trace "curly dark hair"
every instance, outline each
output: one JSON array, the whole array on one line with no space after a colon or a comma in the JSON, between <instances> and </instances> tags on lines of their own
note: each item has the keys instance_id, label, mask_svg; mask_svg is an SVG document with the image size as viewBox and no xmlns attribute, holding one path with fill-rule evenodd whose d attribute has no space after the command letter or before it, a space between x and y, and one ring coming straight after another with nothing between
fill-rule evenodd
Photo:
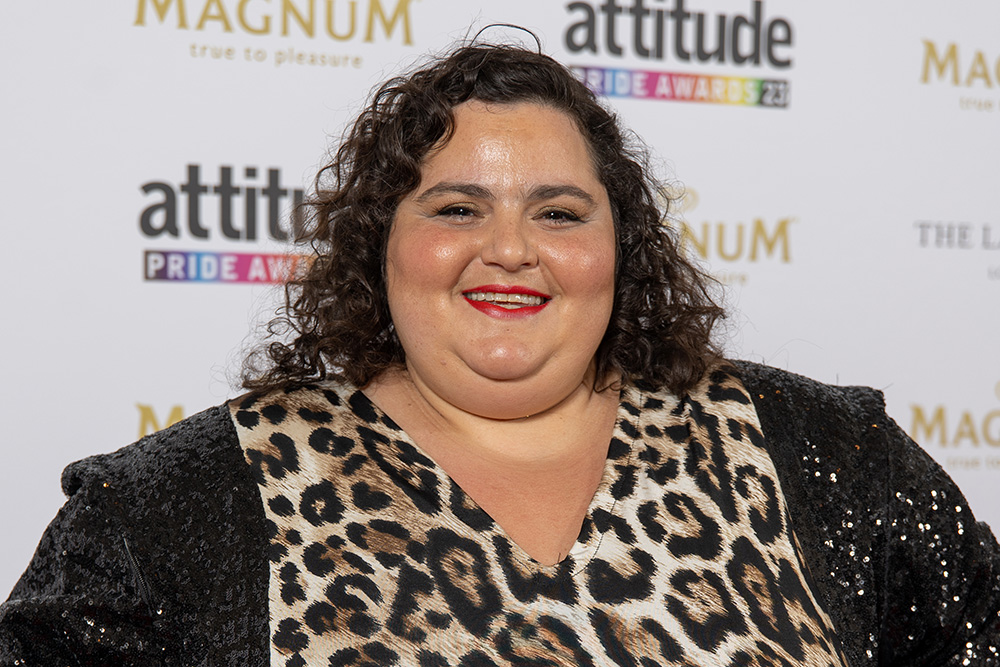
<instances>
[{"instance_id":1,"label":"curly dark hair","mask_svg":"<svg viewBox=\"0 0 1000 667\"><path fill-rule=\"evenodd\" d=\"M244 366L243 387L258 390L333 378L361 387L405 358L387 307L384 258L397 204L420 184L422 161L433 148L447 141L454 129L454 108L469 100L503 104L531 102L559 109L574 119L588 145L597 175L609 194L617 237L616 290L611 320L596 354L597 379L618 370L623 380L682 393L700 380L707 367L721 357L712 340L713 325L724 314L710 294L714 283L682 254L674 231L664 224L667 200L650 172L647 151L639 141L628 141L617 120L566 67L546 55L510 45L465 44L409 74L391 79L377 89L341 144L331 163L319 172L314 193L305 204L306 231L303 240L311 244L316 257L304 274L290 280L285 289L286 305L268 327L271 339L248 358Z\"/></svg>"}]
</instances>

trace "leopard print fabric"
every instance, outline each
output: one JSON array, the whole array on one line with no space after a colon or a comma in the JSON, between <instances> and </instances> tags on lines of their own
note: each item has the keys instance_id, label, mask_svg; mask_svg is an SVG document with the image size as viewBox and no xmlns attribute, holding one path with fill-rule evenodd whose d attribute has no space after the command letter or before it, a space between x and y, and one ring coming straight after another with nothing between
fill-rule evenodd
<instances>
[{"instance_id":1,"label":"leopard print fabric","mask_svg":"<svg viewBox=\"0 0 1000 667\"><path fill-rule=\"evenodd\" d=\"M532 560L390 419L357 390L339 386L317 386L232 401L231 408L245 455L259 484L270 531L270 617L272 665L468 667L481 665L584 666L846 666L830 621L812 593L788 520L784 500L750 399L738 379L719 369L684 399L625 387L604 473L574 549L562 562L548 568Z\"/></svg>"}]
</instances>

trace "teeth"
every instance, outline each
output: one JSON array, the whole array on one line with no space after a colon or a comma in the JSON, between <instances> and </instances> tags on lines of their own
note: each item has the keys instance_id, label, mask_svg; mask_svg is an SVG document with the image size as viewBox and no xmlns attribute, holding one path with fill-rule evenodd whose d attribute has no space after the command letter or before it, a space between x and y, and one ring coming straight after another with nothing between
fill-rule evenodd
<instances>
[{"instance_id":1,"label":"teeth","mask_svg":"<svg viewBox=\"0 0 1000 667\"><path fill-rule=\"evenodd\" d=\"M489 302L502 307L513 308L523 306L535 306L540 305L544 302L543 298L538 296L525 294L485 292L468 292L463 295L470 300Z\"/></svg>"}]
</instances>

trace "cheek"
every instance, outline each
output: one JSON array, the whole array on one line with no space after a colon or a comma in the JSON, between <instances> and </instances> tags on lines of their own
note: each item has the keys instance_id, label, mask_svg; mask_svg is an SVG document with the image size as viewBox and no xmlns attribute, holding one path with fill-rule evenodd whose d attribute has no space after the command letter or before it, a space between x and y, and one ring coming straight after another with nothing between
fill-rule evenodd
<instances>
[{"instance_id":1,"label":"cheek","mask_svg":"<svg viewBox=\"0 0 1000 667\"><path fill-rule=\"evenodd\" d=\"M613 242L609 243L607 239L600 238L581 243L572 244L555 250L550 255L556 266L563 267L561 280L566 282L566 288L595 297L607 296L610 300L613 296L615 277L615 250Z\"/></svg>"},{"instance_id":2,"label":"cheek","mask_svg":"<svg viewBox=\"0 0 1000 667\"><path fill-rule=\"evenodd\" d=\"M460 246L447 236L432 230L421 230L402 233L390 237L386 255L386 272L391 303L395 296L433 291L446 292L456 283L463 267L463 254Z\"/></svg>"}]
</instances>

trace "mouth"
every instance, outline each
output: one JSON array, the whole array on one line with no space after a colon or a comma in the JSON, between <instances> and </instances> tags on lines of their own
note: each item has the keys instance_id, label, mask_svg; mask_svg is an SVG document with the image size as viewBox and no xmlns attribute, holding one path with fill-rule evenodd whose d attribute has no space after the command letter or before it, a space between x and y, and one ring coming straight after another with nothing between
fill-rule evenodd
<instances>
[{"instance_id":1,"label":"mouth","mask_svg":"<svg viewBox=\"0 0 1000 667\"><path fill-rule=\"evenodd\" d=\"M529 311L534 312L539 310L551 300L550 296L522 287L510 286L490 285L479 287L463 292L463 296L477 309L496 308L508 311Z\"/></svg>"}]
</instances>

